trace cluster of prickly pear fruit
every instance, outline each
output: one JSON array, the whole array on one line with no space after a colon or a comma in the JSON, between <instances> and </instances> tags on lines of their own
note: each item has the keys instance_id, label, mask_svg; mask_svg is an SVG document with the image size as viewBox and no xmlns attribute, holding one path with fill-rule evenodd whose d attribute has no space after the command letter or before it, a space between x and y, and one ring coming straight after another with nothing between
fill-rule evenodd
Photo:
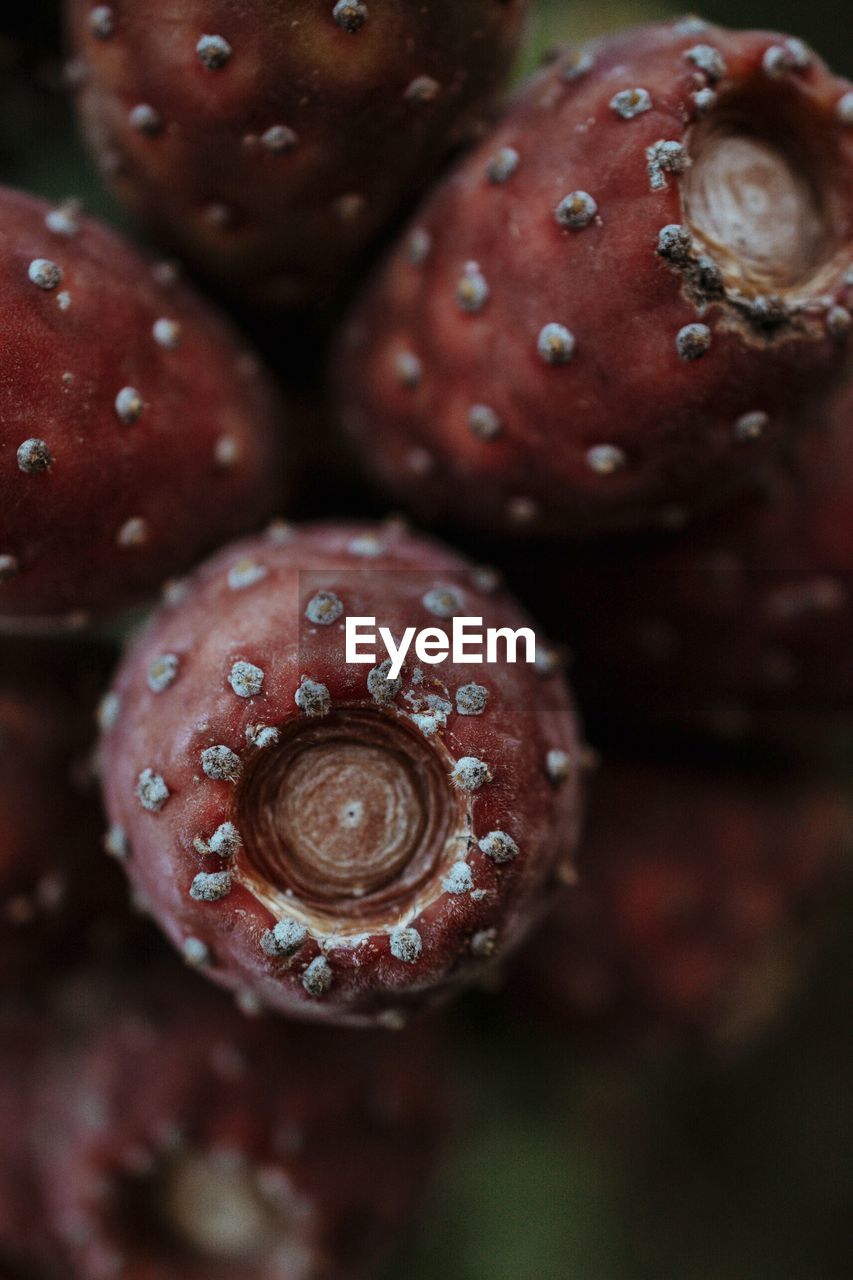
<instances>
[{"instance_id":1,"label":"cluster of prickly pear fruit","mask_svg":"<svg viewBox=\"0 0 853 1280\"><path fill-rule=\"evenodd\" d=\"M510 978L505 1014L559 1040L594 1037L608 1051L754 1041L806 980L852 827L843 784L817 767L829 735L853 722L853 453L849 440L853 272L853 89L797 38L683 20L631 30L556 56L503 104L498 95L520 38L527 0L174 1L65 0L71 88L85 139L108 182L161 254L62 203L0 186L0 632L0 777L0 1275L281 1280L366 1279L410 1228L441 1148L447 1118L446 1049L435 1011L468 988ZM411 513L462 544L461 552L407 526ZM230 317L195 289L193 275L230 298ZM369 477L405 509L388 517ZM587 773L603 757L584 821Z\"/></svg>"}]
</instances>

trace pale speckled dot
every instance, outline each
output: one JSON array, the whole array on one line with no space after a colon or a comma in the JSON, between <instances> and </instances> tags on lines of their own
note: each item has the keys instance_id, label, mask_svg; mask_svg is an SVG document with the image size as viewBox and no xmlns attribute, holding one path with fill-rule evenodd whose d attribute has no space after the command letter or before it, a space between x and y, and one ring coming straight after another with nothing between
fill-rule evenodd
<instances>
[{"instance_id":1,"label":"pale speckled dot","mask_svg":"<svg viewBox=\"0 0 853 1280\"><path fill-rule=\"evenodd\" d=\"M474 716L481 715L485 709L489 698L489 691L485 686L475 683L470 683L459 687L456 691L455 700L457 713L464 716Z\"/></svg>"},{"instance_id":2,"label":"pale speckled dot","mask_svg":"<svg viewBox=\"0 0 853 1280\"><path fill-rule=\"evenodd\" d=\"M327 993L332 986L333 978L331 968L325 957L319 955L307 967L302 977L302 984L305 990L312 996L319 997Z\"/></svg>"},{"instance_id":3,"label":"pale speckled dot","mask_svg":"<svg viewBox=\"0 0 853 1280\"><path fill-rule=\"evenodd\" d=\"M230 894L232 886L232 873L226 870L210 873L200 872L194 877L189 890L189 896L194 900L200 902L218 902Z\"/></svg>"},{"instance_id":4,"label":"pale speckled dot","mask_svg":"<svg viewBox=\"0 0 853 1280\"><path fill-rule=\"evenodd\" d=\"M138 421L143 412L144 404L142 397L136 388L129 386L125 386L117 393L114 404L116 414L121 422L126 425L130 425Z\"/></svg>"},{"instance_id":5,"label":"pale speckled dot","mask_svg":"<svg viewBox=\"0 0 853 1280\"><path fill-rule=\"evenodd\" d=\"M320 591L308 603L305 610L305 617L314 625L327 626L333 624L342 614L344 610L344 604L335 593L330 591Z\"/></svg>"},{"instance_id":6,"label":"pale speckled dot","mask_svg":"<svg viewBox=\"0 0 853 1280\"><path fill-rule=\"evenodd\" d=\"M189 937L184 940L182 951L185 962L194 967L203 967L209 965L212 960L212 955L208 946L202 941L195 937Z\"/></svg>"},{"instance_id":7,"label":"pale speckled dot","mask_svg":"<svg viewBox=\"0 0 853 1280\"><path fill-rule=\"evenodd\" d=\"M264 932L261 937L260 944L261 948L266 955L272 958L290 957L296 954L306 940L308 935L307 928L299 922L290 918L285 918L276 922L273 928Z\"/></svg>"},{"instance_id":8,"label":"pale speckled dot","mask_svg":"<svg viewBox=\"0 0 853 1280\"><path fill-rule=\"evenodd\" d=\"M244 699L256 696L261 692L265 676L264 671L255 665L246 661L238 660L233 663L229 676L229 684L236 695Z\"/></svg>"},{"instance_id":9,"label":"pale speckled dot","mask_svg":"<svg viewBox=\"0 0 853 1280\"><path fill-rule=\"evenodd\" d=\"M683 327L676 336L676 350L680 359L684 361L692 361L700 358L707 354L711 346L712 336L710 328L703 324L694 323Z\"/></svg>"},{"instance_id":10,"label":"pale speckled dot","mask_svg":"<svg viewBox=\"0 0 853 1280\"><path fill-rule=\"evenodd\" d=\"M486 175L489 182L496 185L500 185L508 181L518 168L520 160L519 154L513 147L502 147L489 161L486 168Z\"/></svg>"},{"instance_id":11,"label":"pale speckled dot","mask_svg":"<svg viewBox=\"0 0 853 1280\"><path fill-rule=\"evenodd\" d=\"M432 238L429 232L423 228L416 228L410 233L406 246L406 254L411 266L421 266L427 261L432 247Z\"/></svg>"},{"instance_id":12,"label":"pale speckled dot","mask_svg":"<svg viewBox=\"0 0 853 1280\"><path fill-rule=\"evenodd\" d=\"M227 578L228 586L233 590L241 590L251 587L265 578L267 574L267 568L248 558L244 558L232 565L228 571Z\"/></svg>"},{"instance_id":13,"label":"pale speckled dot","mask_svg":"<svg viewBox=\"0 0 853 1280\"><path fill-rule=\"evenodd\" d=\"M559 784L564 782L571 775L574 766L571 756L562 749L554 748L547 752L545 765L547 776L552 783Z\"/></svg>"},{"instance_id":14,"label":"pale speckled dot","mask_svg":"<svg viewBox=\"0 0 853 1280\"><path fill-rule=\"evenodd\" d=\"M440 93L441 85L433 78L426 75L415 77L404 92L404 99L408 102L415 105L425 105L434 101Z\"/></svg>"},{"instance_id":15,"label":"pale speckled dot","mask_svg":"<svg viewBox=\"0 0 853 1280\"><path fill-rule=\"evenodd\" d=\"M33 475L46 472L52 464L53 458L49 447L44 440L36 438L29 438L21 443L17 450L17 463L19 470L25 474Z\"/></svg>"},{"instance_id":16,"label":"pale speckled dot","mask_svg":"<svg viewBox=\"0 0 853 1280\"><path fill-rule=\"evenodd\" d=\"M791 72L805 71L810 66L812 58L811 52L801 40L794 38L790 38L781 45L775 45L768 47L762 59L762 67L765 73L772 78L777 78Z\"/></svg>"},{"instance_id":17,"label":"pale speckled dot","mask_svg":"<svg viewBox=\"0 0 853 1280\"><path fill-rule=\"evenodd\" d=\"M232 56L233 50L229 42L222 35L212 34L203 34L196 44L196 53L202 65L208 70L220 70L226 65Z\"/></svg>"},{"instance_id":18,"label":"pale speckled dot","mask_svg":"<svg viewBox=\"0 0 853 1280\"><path fill-rule=\"evenodd\" d=\"M488 441L495 439L501 433L502 425L499 416L490 406L483 404L475 404L469 409L467 417L468 427L472 435L481 440Z\"/></svg>"},{"instance_id":19,"label":"pale speckled dot","mask_svg":"<svg viewBox=\"0 0 853 1280\"><path fill-rule=\"evenodd\" d=\"M152 661L148 669L147 682L149 689L154 693L161 693L170 687L174 682L177 676L179 668L179 658L173 653L165 653L160 655Z\"/></svg>"},{"instance_id":20,"label":"pale speckled dot","mask_svg":"<svg viewBox=\"0 0 853 1280\"><path fill-rule=\"evenodd\" d=\"M598 207L594 198L587 191L577 190L565 196L554 209L554 217L559 226L565 229L578 230L585 228L594 220L598 211Z\"/></svg>"},{"instance_id":21,"label":"pale speckled dot","mask_svg":"<svg viewBox=\"0 0 853 1280\"><path fill-rule=\"evenodd\" d=\"M853 90L845 93L839 100L836 105L836 117L843 126L848 127L853 127Z\"/></svg>"},{"instance_id":22,"label":"pale speckled dot","mask_svg":"<svg viewBox=\"0 0 853 1280\"><path fill-rule=\"evenodd\" d=\"M73 238L79 231L79 217L81 210L80 200L69 199L47 213L45 217L45 227L55 234L69 238Z\"/></svg>"},{"instance_id":23,"label":"pale speckled dot","mask_svg":"<svg viewBox=\"0 0 853 1280\"><path fill-rule=\"evenodd\" d=\"M739 442L749 442L761 438L765 433L769 424L769 417L767 413L762 411L747 412L740 416L735 423L734 430L735 439Z\"/></svg>"},{"instance_id":24,"label":"pale speckled dot","mask_svg":"<svg viewBox=\"0 0 853 1280\"><path fill-rule=\"evenodd\" d=\"M702 116L709 114L717 105L718 97L717 93L710 88L706 87L692 94L692 99L697 115Z\"/></svg>"},{"instance_id":25,"label":"pale speckled dot","mask_svg":"<svg viewBox=\"0 0 853 1280\"><path fill-rule=\"evenodd\" d=\"M241 762L239 756L225 745L219 744L203 749L200 756L202 769L206 776L212 780L234 783L239 778L241 770Z\"/></svg>"},{"instance_id":26,"label":"pale speckled dot","mask_svg":"<svg viewBox=\"0 0 853 1280\"><path fill-rule=\"evenodd\" d=\"M343 30L349 34L356 34L365 24L369 16L368 7L362 0L337 0L332 12L335 23Z\"/></svg>"},{"instance_id":27,"label":"pale speckled dot","mask_svg":"<svg viewBox=\"0 0 853 1280\"><path fill-rule=\"evenodd\" d=\"M472 756L465 756L457 760L450 774L451 780L454 786L461 790L469 793L477 790L491 780L493 776L489 767L483 760Z\"/></svg>"},{"instance_id":28,"label":"pale speckled dot","mask_svg":"<svg viewBox=\"0 0 853 1280\"><path fill-rule=\"evenodd\" d=\"M114 824L106 832L103 839L103 846L106 853L117 860L122 862L127 861L130 855L130 844L124 828L118 824Z\"/></svg>"},{"instance_id":29,"label":"pale speckled dot","mask_svg":"<svg viewBox=\"0 0 853 1280\"><path fill-rule=\"evenodd\" d=\"M397 927L391 932L389 945L391 953L395 958L403 962L411 964L416 962L422 952L422 938L416 929L409 927Z\"/></svg>"},{"instance_id":30,"label":"pale speckled dot","mask_svg":"<svg viewBox=\"0 0 853 1280\"><path fill-rule=\"evenodd\" d=\"M163 122L161 117L154 107L146 103L140 103L133 107L128 114L128 122L131 128L145 135L154 136L160 133L163 128Z\"/></svg>"},{"instance_id":31,"label":"pale speckled dot","mask_svg":"<svg viewBox=\"0 0 853 1280\"><path fill-rule=\"evenodd\" d=\"M608 476L624 469L627 464L627 459L623 450L617 446L605 444L594 446L587 450L585 457L587 465L595 474Z\"/></svg>"},{"instance_id":32,"label":"pale speckled dot","mask_svg":"<svg viewBox=\"0 0 853 1280\"><path fill-rule=\"evenodd\" d=\"M180 346L182 335L181 324L167 317L159 317L152 326L152 334L155 341L159 346L167 350L174 351Z\"/></svg>"},{"instance_id":33,"label":"pale speckled dot","mask_svg":"<svg viewBox=\"0 0 853 1280\"><path fill-rule=\"evenodd\" d=\"M454 895L459 895L469 892L473 887L473 877L470 866L462 860L453 865L441 881L442 888L447 892Z\"/></svg>"},{"instance_id":34,"label":"pale speckled dot","mask_svg":"<svg viewBox=\"0 0 853 1280\"><path fill-rule=\"evenodd\" d=\"M347 545L348 552L352 555L365 558L376 558L385 553L385 546L381 539L373 534L366 533L352 538Z\"/></svg>"},{"instance_id":35,"label":"pale speckled dot","mask_svg":"<svg viewBox=\"0 0 853 1280\"><path fill-rule=\"evenodd\" d=\"M488 958L494 954L496 947L496 929L490 928L473 933L469 945L471 954L478 958Z\"/></svg>"},{"instance_id":36,"label":"pale speckled dot","mask_svg":"<svg viewBox=\"0 0 853 1280\"><path fill-rule=\"evenodd\" d=\"M112 8L106 5L97 5L90 11L88 19L89 29L95 38L101 40L107 40L114 34L115 26L114 14Z\"/></svg>"},{"instance_id":37,"label":"pale speckled dot","mask_svg":"<svg viewBox=\"0 0 853 1280\"><path fill-rule=\"evenodd\" d=\"M116 542L119 547L126 549L138 548L147 542L149 532L147 523L140 517L132 517L121 526L116 537Z\"/></svg>"},{"instance_id":38,"label":"pale speckled dot","mask_svg":"<svg viewBox=\"0 0 853 1280\"><path fill-rule=\"evenodd\" d=\"M240 458L240 443L235 437L228 435L222 435L215 441L213 454L215 463L219 468L228 469L234 466Z\"/></svg>"},{"instance_id":39,"label":"pale speckled dot","mask_svg":"<svg viewBox=\"0 0 853 1280\"><path fill-rule=\"evenodd\" d=\"M845 337L850 331L853 324L853 318L848 310L844 306L836 305L828 311L826 319L828 332L835 338Z\"/></svg>"},{"instance_id":40,"label":"pale speckled dot","mask_svg":"<svg viewBox=\"0 0 853 1280\"><path fill-rule=\"evenodd\" d=\"M297 134L289 127L282 125L274 125L265 130L260 139L261 143L266 150L276 154L285 154L294 149L298 141Z\"/></svg>"},{"instance_id":41,"label":"pale speckled dot","mask_svg":"<svg viewBox=\"0 0 853 1280\"><path fill-rule=\"evenodd\" d=\"M38 258L31 261L28 268L28 279L41 290L49 291L57 288L62 281L63 277L62 269L53 261L42 258Z\"/></svg>"},{"instance_id":42,"label":"pale speckled dot","mask_svg":"<svg viewBox=\"0 0 853 1280\"><path fill-rule=\"evenodd\" d=\"M96 713L96 719L98 726L102 732L109 732L115 727L121 708L121 700L118 694L111 691L104 695L99 704Z\"/></svg>"},{"instance_id":43,"label":"pale speckled dot","mask_svg":"<svg viewBox=\"0 0 853 1280\"><path fill-rule=\"evenodd\" d=\"M69 291L63 290L57 296L57 305L60 311L64 313L68 311L72 304L72 297Z\"/></svg>"},{"instance_id":44,"label":"pale speckled dot","mask_svg":"<svg viewBox=\"0 0 853 1280\"><path fill-rule=\"evenodd\" d=\"M669 261L682 264L690 259L693 245L692 236L688 227L682 224L667 224L658 232L657 253Z\"/></svg>"},{"instance_id":45,"label":"pale speckled dot","mask_svg":"<svg viewBox=\"0 0 853 1280\"><path fill-rule=\"evenodd\" d=\"M142 770L138 776L135 793L142 808L150 812L156 813L160 812L170 797L170 791L163 777L149 767Z\"/></svg>"},{"instance_id":46,"label":"pale speckled dot","mask_svg":"<svg viewBox=\"0 0 853 1280\"><path fill-rule=\"evenodd\" d=\"M726 75L727 69L725 61L720 51L708 44L698 44L684 52L685 59L706 75L710 83L715 83Z\"/></svg>"},{"instance_id":47,"label":"pale speckled dot","mask_svg":"<svg viewBox=\"0 0 853 1280\"><path fill-rule=\"evenodd\" d=\"M16 577L20 570L19 560L13 555L9 554L0 554L0 585L7 583Z\"/></svg>"},{"instance_id":48,"label":"pale speckled dot","mask_svg":"<svg viewBox=\"0 0 853 1280\"><path fill-rule=\"evenodd\" d=\"M305 714L312 717L321 717L327 715L331 706L331 697L328 689L325 684L313 680L305 676L295 693L294 698L297 707Z\"/></svg>"},{"instance_id":49,"label":"pale speckled dot","mask_svg":"<svg viewBox=\"0 0 853 1280\"><path fill-rule=\"evenodd\" d=\"M566 83L573 83L589 73L594 65L594 56L587 50L576 50L568 54L563 63L560 72L561 79Z\"/></svg>"},{"instance_id":50,"label":"pale speckled dot","mask_svg":"<svg viewBox=\"0 0 853 1280\"><path fill-rule=\"evenodd\" d=\"M611 109L622 119L630 120L652 109L652 100L648 91L642 88L634 88L621 91L613 96L609 104Z\"/></svg>"},{"instance_id":51,"label":"pale speckled dot","mask_svg":"<svg viewBox=\"0 0 853 1280\"><path fill-rule=\"evenodd\" d=\"M402 690L403 682L400 677L393 678L389 676L391 665L390 657L372 669L368 674L366 683L369 694L375 701L381 704L391 702Z\"/></svg>"},{"instance_id":52,"label":"pale speckled dot","mask_svg":"<svg viewBox=\"0 0 853 1280\"><path fill-rule=\"evenodd\" d=\"M460 593L451 587L443 586L437 586L426 592L422 598L422 605L434 616L442 618L448 618L460 613L464 607L464 600Z\"/></svg>"},{"instance_id":53,"label":"pale speckled dot","mask_svg":"<svg viewBox=\"0 0 853 1280\"><path fill-rule=\"evenodd\" d=\"M680 142L673 140L659 140L646 149L647 169L651 191L667 188L667 174L682 176L689 166L690 160L686 149Z\"/></svg>"},{"instance_id":54,"label":"pale speckled dot","mask_svg":"<svg viewBox=\"0 0 853 1280\"><path fill-rule=\"evenodd\" d=\"M413 353L408 351L404 351L396 354L394 358L394 371L398 381L404 386L411 389L416 388L422 380L423 374L423 368L421 360Z\"/></svg>"},{"instance_id":55,"label":"pale speckled dot","mask_svg":"<svg viewBox=\"0 0 853 1280\"><path fill-rule=\"evenodd\" d=\"M274 745L279 741L280 733L276 727L262 724L246 726L246 739L249 746L262 750Z\"/></svg>"},{"instance_id":56,"label":"pale speckled dot","mask_svg":"<svg viewBox=\"0 0 853 1280\"><path fill-rule=\"evenodd\" d=\"M560 324L552 322L545 325L540 331L537 341L537 350L540 357L544 362L553 365L560 365L568 363L574 355L576 344L574 336L567 328Z\"/></svg>"},{"instance_id":57,"label":"pale speckled dot","mask_svg":"<svg viewBox=\"0 0 853 1280\"><path fill-rule=\"evenodd\" d=\"M223 859L229 859L235 856L243 843L238 829L232 822L224 822L218 826L211 836L208 845L210 852Z\"/></svg>"},{"instance_id":58,"label":"pale speckled dot","mask_svg":"<svg viewBox=\"0 0 853 1280\"><path fill-rule=\"evenodd\" d=\"M474 314L482 310L488 301L490 294L489 286L479 267L476 262L468 262L465 267L464 272L456 287L456 300L460 309L468 313Z\"/></svg>"},{"instance_id":59,"label":"pale speckled dot","mask_svg":"<svg viewBox=\"0 0 853 1280\"><path fill-rule=\"evenodd\" d=\"M504 831L496 830L489 833L477 843L481 851L497 863L503 863L513 860L519 853L519 848L515 840Z\"/></svg>"}]
</instances>

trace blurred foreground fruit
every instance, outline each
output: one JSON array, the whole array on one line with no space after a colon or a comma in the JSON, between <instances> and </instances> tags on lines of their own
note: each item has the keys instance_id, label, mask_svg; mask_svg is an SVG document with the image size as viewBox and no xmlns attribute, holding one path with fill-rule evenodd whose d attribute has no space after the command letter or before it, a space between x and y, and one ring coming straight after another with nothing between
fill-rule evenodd
<instances>
[{"instance_id":1,"label":"blurred foreground fruit","mask_svg":"<svg viewBox=\"0 0 853 1280\"><path fill-rule=\"evenodd\" d=\"M825 906L853 843L853 808L837 788L799 776L770 777L644 761L605 764L591 786L586 836L579 857L579 888L566 896L522 956L513 982L523 1010L538 1006L555 1026L575 1035L582 1027L624 1044L627 1037L646 1045L674 1042L740 1043L762 1032L800 986L813 951L805 924L819 903Z\"/></svg>"},{"instance_id":2,"label":"blurred foreground fruit","mask_svg":"<svg viewBox=\"0 0 853 1280\"><path fill-rule=\"evenodd\" d=\"M50 1238L63 1264L60 1274L86 1280L118 1274L135 1280L348 1280L375 1275L378 1261L392 1248L418 1208L445 1137L448 1091L439 1050L428 1029L401 1040L386 1033L336 1033L243 1016L227 998L170 962L111 992L101 973L73 994L42 1071L35 1137L37 1169Z\"/></svg>"},{"instance_id":3,"label":"blurred foreground fruit","mask_svg":"<svg viewBox=\"0 0 853 1280\"><path fill-rule=\"evenodd\" d=\"M264 375L225 321L174 278L173 268L152 265L108 228L81 216L72 204L57 209L21 193L0 188L0 304L5 322L0 381L0 626L82 625L89 613L106 614L146 598L169 575L184 571L201 555L226 538L264 521L280 500L273 395Z\"/></svg>"},{"instance_id":4,"label":"blurred foreground fruit","mask_svg":"<svg viewBox=\"0 0 853 1280\"><path fill-rule=\"evenodd\" d=\"M64 968L111 917L124 918L126 891L121 875L103 856L101 813L87 757L92 748L94 691L106 681L112 651L92 645L64 652L45 643L6 641L0 647L0 986L17 986L23 977ZM84 671L78 679L75 661Z\"/></svg>"},{"instance_id":5,"label":"blurred foreground fruit","mask_svg":"<svg viewBox=\"0 0 853 1280\"><path fill-rule=\"evenodd\" d=\"M34 1085L34 1063L43 1046L46 1030L44 1023L20 1001L11 1001L5 993L0 1000L0 1130L3 1136L0 1151L0 1277L4 1280L33 1275L27 1264L37 1252L41 1254L44 1233L39 1196L31 1157L30 1142L35 1110Z\"/></svg>"},{"instance_id":6,"label":"blurred foreground fruit","mask_svg":"<svg viewBox=\"0 0 853 1280\"><path fill-rule=\"evenodd\" d=\"M424 207L349 322L337 363L341 418L381 483L418 515L502 531L581 535L683 522L752 482L843 367L851 325L849 271L853 241L853 91L798 41L763 32L731 32L692 20L631 30L561 60L531 83L486 141L451 174Z\"/></svg>"},{"instance_id":7,"label":"blurred foreground fruit","mask_svg":"<svg viewBox=\"0 0 853 1280\"><path fill-rule=\"evenodd\" d=\"M529 558L517 565L517 574L545 604L543 622L575 651L578 684L588 701L612 715L729 735L792 736L843 723L853 712L853 386L841 394L798 452L771 476L766 491L679 535L626 546L615 542L580 558L549 550L531 574Z\"/></svg>"},{"instance_id":8,"label":"blurred foreground fruit","mask_svg":"<svg viewBox=\"0 0 853 1280\"><path fill-rule=\"evenodd\" d=\"M156 0L123 0L110 6L71 0L68 7L79 72L79 104L84 127L95 156L117 194L163 239L212 277L255 300L292 306L334 298L364 253L429 182L447 153L478 129L478 115L500 85L514 53L527 0L369 0L251 0L238 6L223 0L195 0L167 10Z\"/></svg>"},{"instance_id":9,"label":"blurred foreground fruit","mask_svg":"<svg viewBox=\"0 0 853 1280\"><path fill-rule=\"evenodd\" d=\"M301 529L273 526L266 536L234 545L207 562L130 650L114 684L103 748L107 810L131 880L185 958L224 985L250 992L264 1004L307 1019L399 1025L409 1012L445 997L519 942L553 890L559 867L572 857L579 819L581 747L567 688L547 654L528 666L523 638L514 664L499 639L494 660L478 666L409 653L397 677L377 638L360 648L372 658L361 665L345 662L344 625L348 616L389 628L398 644L406 629L451 628L457 614L488 628L529 628L529 620L492 580L454 553L391 522L383 526L316 524Z\"/></svg>"}]
</instances>

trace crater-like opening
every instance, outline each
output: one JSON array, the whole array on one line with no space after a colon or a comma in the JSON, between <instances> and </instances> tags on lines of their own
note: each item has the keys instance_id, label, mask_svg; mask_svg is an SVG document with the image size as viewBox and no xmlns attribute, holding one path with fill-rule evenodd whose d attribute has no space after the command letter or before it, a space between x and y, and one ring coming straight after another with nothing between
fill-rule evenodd
<instances>
[{"instance_id":1,"label":"crater-like opening","mask_svg":"<svg viewBox=\"0 0 853 1280\"><path fill-rule=\"evenodd\" d=\"M243 837L242 857L248 870L272 898L293 897L302 905L346 917L361 915L413 893L436 868L447 840L453 805L445 766L437 751L416 731L376 709L343 708L318 721L292 725L275 748L262 750L243 774L237 798L237 821Z\"/></svg>"},{"instance_id":2,"label":"crater-like opening","mask_svg":"<svg viewBox=\"0 0 853 1280\"><path fill-rule=\"evenodd\" d=\"M830 131L807 101L764 87L744 90L692 129L689 139L690 165L682 181L683 216L700 250L711 256L720 268L726 285L747 295L780 294L801 288L818 278L824 266L829 266L838 246L831 241L832 211L838 197Z\"/></svg>"}]
</instances>

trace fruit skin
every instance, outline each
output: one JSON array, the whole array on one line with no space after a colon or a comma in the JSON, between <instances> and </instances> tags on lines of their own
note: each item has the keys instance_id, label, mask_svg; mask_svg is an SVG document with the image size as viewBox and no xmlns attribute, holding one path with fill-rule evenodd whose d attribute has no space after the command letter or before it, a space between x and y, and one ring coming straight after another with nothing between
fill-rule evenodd
<instances>
[{"instance_id":1,"label":"fruit skin","mask_svg":"<svg viewBox=\"0 0 853 1280\"><path fill-rule=\"evenodd\" d=\"M78 1280L99 1280L118 1255L130 1280L170 1277L348 1280L375 1275L379 1261L411 1224L447 1136L449 1085L438 1035L428 1027L400 1040L386 1032L347 1034L242 1015L226 997L169 959L113 990L98 971L63 996L65 1015L40 1069L34 1147L50 1230L58 1253Z\"/></svg>"},{"instance_id":2,"label":"fruit skin","mask_svg":"<svg viewBox=\"0 0 853 1280\"><path fill-rule=\"evenodd\" d=\"M182 572L211 547L264 519L279 500L277 407L268 381L227 324L162 265L154 266L114 232L66 207L57 210L27 195L0 188L0 306L7 321L0 386L0 617L4 626L81 625L89 614L107 614L145 599L167 576Z\"/></svg>"},{"instance_id":3,"label":"fruit skin","mask_svg":"<svg viewBox=\"0 0 853 1280\"><path fill-rule=\"evenodd\" d=\"M812 54L807 68L770 75L761 64L784 36L675 23L632 30L562 60L531 82L487 139L454 170L423 207L352 315L335 363L340 419L382 485L417 515L498 531L584 536L684 521L753 482L843 365L850 322L851 293L845 282L853 236L853 131L841 119L841 102L851 89ZM804 167L826 212L825 238L809 263L797 257L806 238L774 225L774 256L744 280L737 273L743 262L698 234L708 221L700 179L714 163L713 130L736 111L738 130L761 129L793 157L760 195L776 208L774 183L791 185L792 224L810 223L809 203L797 186ZM631 88L644 89L652 104L628 120L614 107ZM696 46L714 48L728 67L719 80L696 66ZM811 278L777 285L795 266ZM671 231L692 227L688 243ZM712 173L711 191L727 189Z\"/></svg>"},{"instance_id":4,"label":"fruit skin","mask_svg":"<svg viewBox=\"0 0 853 1280\"><path fill-rule=\"evenodd\" d=\"M86 950L108 944L119 926L130 935L139 927L127 927L127 892L123 878L102 851L102 818L89 758L94 737L94 688L103 687L115 656L109 645L71 646L66 650L50 642L5 640L0 647L0 986L10 989L24 978L62 968Z\"/></svg>"},{"instance_id":5,"label":"fruit skin","mask_svg":"<svg viewBox=\"0 0 853 1280\"><path fill-rule=\"evenodd\" d=\"M573 561L553 550L542 555L538 570L552 585L543 622L575 651L574 675L587 702L619 717L726 735L789 739L843 722L853 704L853 385L837 396L824 420L770 478L763 494L745 499L726 512L677 535L626 546L618 541ZM518 564L515 573L530 580L529 566Z\"/></svg>"},{"instance_id":6,"label":"fruit skin","mask_svg":"<svg viewBox=\"0 0 853 1280\"><path fill-rule=\"evenodd\" d=\"M449 152L478 130L481 114L503 80L516 47L528 0L430 0L427 5L380 0L347 6L356 19L348 24L333 0L255 0L237 7L225 0L197 0L165 18L158 0L127 0L113 5L110 35L95 32L89 0L70 0L68 16L79 72L79 110L90 147L115 192L156 234L213 279L254 301L292 307L331 300L375 241L428 184ZM205 66L197 46L201 33L215 33L230 49L218 67Z\"/></svg>"},{"instance_id":7,"label":"fruit skin","mask_svg":"<svg viewBox=\"0 0 853 1280\"><path fill-rule=\"evenodd\" d=\"M344 663L344 616L374 617L399 639L405 628L444 624L461 607L488 626L523 627L529 620L487 575L440 545L391 522L377 526L333 523L281 528L223 550L197 571L180 603L163 611L127 655L112 687L120 710L102 741L108 821L127 836L127 872L172 942L213 979L297 1017L341 1023L399 1025L410 1013L445 998L519 943L554 888L558 867L572 857L579 817L582 755L570 697L557 667L507 663L422 665L409 654L398 689L383 679L381 645L374 666ZM335 730L356 763L330 767L288 816L276 779L288 776L287 795L297 796L291 762ZM153 693L148 678L161 672L166 657L174 675L168 687ZM282 837L278 815L303 826ZM324 625L317 607L332 596ZM385 809L394 817L373 833ZM278 918L287 937L270 935Z\"/></svg>"},{"instance_id":8,"label":"fruit skin","mask_svg":"<svg viewBox=\"0 0 853 1280\"><path fill-rule=\"evenodd\" d=\"M521 956L510 988L522 1014L534 1006L549 1024L576 1035L583 1031L599 1041L652 1049L697 1046L743 1049L765 1031L800 987L810 959L808 928L841 876L845 857L850 854L851 806L842 789L798 772L789 775L647 759L606 761L591 783L587 826L578 861L579 885L568 893Z\"/></svg>"}]
</instances>

